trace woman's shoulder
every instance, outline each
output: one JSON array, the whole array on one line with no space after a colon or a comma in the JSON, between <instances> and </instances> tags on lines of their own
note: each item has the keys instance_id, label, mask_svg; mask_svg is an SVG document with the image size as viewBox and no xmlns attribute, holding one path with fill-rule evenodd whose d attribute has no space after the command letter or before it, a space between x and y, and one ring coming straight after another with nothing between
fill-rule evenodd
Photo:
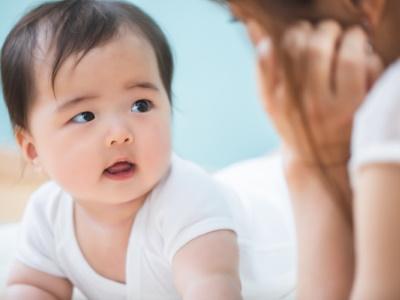
<instances>
[{"instance_id":1,"label":"woman's shoulder","mask_svg":"<svg viewBox=\"0 0 400 300\"><path fill-rule=\"evenodd\" d=\"M353 129L352 142L352 155L350 163L350 169L352 173L362 165L374 163L381 163L400 162L400 124L399 120L400 114L400 60L390 66L376 83L355 116Z\"/></svg>"},{"instance_id":2,"label":"woman's shoulder","mask_svg":"<svg viewBox=\"0 0 400 300\"><path fill-rule=\"evenodd\" d=\"M387 123L398 119L400 112L400 59L393 63L376 82L363 103L356 114L355 120L356 124L368 126L375 126L380 123Z\"/></svg>"}]
</instances>

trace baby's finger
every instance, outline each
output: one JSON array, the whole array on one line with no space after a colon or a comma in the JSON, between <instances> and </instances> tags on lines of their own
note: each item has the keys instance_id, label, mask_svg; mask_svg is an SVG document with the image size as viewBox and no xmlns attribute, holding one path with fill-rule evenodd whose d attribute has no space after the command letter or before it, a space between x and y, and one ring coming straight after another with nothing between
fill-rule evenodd
<instances>
[{"instance_id":1,"label":"baby's finger","mask_svg":"<svg viewBox=\"0 0 400 300\"><path fill-rule=\"evenodd\" d=\"M362 29L357 27L354 27L346 32L343 37L338 54L336 67L335 84L336 95L339 101L343 101L347 103L359 103L364 97L367 91L367 81L368 77L367 70L367 55L366 51L367 39L366 35Z\"/></svg>"}]
</instances>

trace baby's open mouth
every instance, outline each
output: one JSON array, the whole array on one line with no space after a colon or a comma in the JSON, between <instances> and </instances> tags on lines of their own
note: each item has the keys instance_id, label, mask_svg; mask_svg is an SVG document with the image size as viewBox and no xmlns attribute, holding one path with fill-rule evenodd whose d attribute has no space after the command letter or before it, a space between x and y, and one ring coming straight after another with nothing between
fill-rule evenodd
<instances>
[{"instance_id":1,"label":"baby's open mouth","mask_svg":"<svg viewBox=\"0 0 400 300\"><path fill-rule=\"evenodd\" d=\"M118 162L107 168L104 172L105 173L109 175L120 175L132 172L134 168L135 165L127 161L122 161L124 162Z\"/></svg>"}]
</instances>

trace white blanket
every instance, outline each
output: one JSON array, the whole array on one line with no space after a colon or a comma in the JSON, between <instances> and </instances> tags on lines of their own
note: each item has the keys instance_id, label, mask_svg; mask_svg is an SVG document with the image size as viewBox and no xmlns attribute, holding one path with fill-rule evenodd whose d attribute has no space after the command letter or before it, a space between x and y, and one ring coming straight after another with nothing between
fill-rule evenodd
<instances>
[{"instance_id":1,"label":"white blanket","mask_svg":"<svg viewBox=\"0 0 400 300\"><path fill-rule=\"evenodd\" d=\"M0 290L1 292L4 288L9 269L13 261L14 253L16 252L17 244L17 240L18 224L6 224L4 225L0 225L0 246L1 244L0 251Z\"/></svg>"}]
</instances>

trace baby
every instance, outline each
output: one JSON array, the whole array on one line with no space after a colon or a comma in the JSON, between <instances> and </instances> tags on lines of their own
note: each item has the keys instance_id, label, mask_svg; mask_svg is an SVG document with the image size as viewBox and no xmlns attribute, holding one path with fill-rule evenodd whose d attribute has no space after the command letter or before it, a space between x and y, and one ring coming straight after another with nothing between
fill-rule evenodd
<instances>
[{"instance_id":1,"label":"baby","mask_svg":"<svg viewBox=\"0 0 400 300\"><path fill-rule=\"evenodd\" d=\"M7 299L71 299L73 287L77 287L88 299L151 299L155 300L182 299L241 299L238 250L234 223L228 203L232 194L221 187L199 168L173 154L171 148L171 85L173 69L172 55L166 38L154 21L136 6L124 2L85 0L70 0L44 3L31 11L22 18L8 35L1 52L1 66L4 96L19 145L26 160L39 170L43 171L51 180L33 194L26 209L22 225L19 251L8 281Z\"/></svg>"}]
</instances>

